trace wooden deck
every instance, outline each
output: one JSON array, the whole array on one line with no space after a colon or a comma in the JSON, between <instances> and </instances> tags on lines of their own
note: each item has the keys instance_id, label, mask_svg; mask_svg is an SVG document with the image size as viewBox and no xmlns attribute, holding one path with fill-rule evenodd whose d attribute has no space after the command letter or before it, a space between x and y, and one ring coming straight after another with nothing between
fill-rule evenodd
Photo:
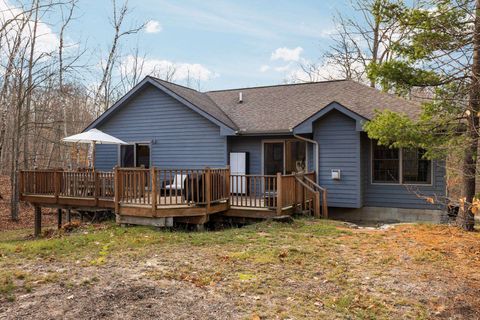
<instances>
[{"instance_id":1,"label":"wooden deck","mask_svg":"<svg viewBox=\"0 0 480 320\"><path fill-rule=\"evenodd\" d=\"M79 172L56 170L28 170L20 172L20 200L29 202L37 208L48 207L89 211L102 210L113 210L117 216L117 221L144 221L146 225L151 221L168 218L189 223L205 223L213 213L231 217L254 218L265 218L292 213L294 210L308 212L317 217L327 217L326 190L317 185L314 181L315 174L311 173L299 175L231 175L229 168L181 169L164 169L116 168L111 172L87 171Z\"/></svg>"}]
</instances>

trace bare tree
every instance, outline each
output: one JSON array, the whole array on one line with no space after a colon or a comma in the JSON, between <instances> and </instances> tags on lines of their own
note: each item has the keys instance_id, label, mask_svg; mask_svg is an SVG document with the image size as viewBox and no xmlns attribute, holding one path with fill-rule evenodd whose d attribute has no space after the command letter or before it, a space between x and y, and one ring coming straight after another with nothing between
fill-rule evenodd
<instances>
[{"instance_id":1,"label":"bare tree","mask_svg":"<svg viewBox=\"0 0 480 320\"><path fill-rule=\"evenodd\" d=\"M143 76L144 72L144 64L146 56L144 55L140 56L138 44L134 49L132 54L122 61L120 65L120 80L122 87L122 92L126 92L136 85L140 80Z\"/></svg>"},{"instance_id":2,"label":"bare tree","mask_svg":"<svg viewBox=\"0 0 480 320\"><path fill-rule=\"evenodd\" d=\"M352 79L364 82L368 82L371 87L375 87L375 80L368 77L368 69L391 59L393 54L392 45L408 31L400 27L395 12L403 8L403 0L352 0L351 6L359 17L347 17L339 13L334 19L335 31L332 35L333 44L329 48L327 52L323 54L320 63L305 61L301 63L301 68L308 78L315 81L321 78L339 78Z\"/></svg>"},{"instance_id":3,"label":"bare tree","mask_svg":"<svg viewBox=\"0 0 480 320\"><path fill-rule=\"evenodd\" d=\"M114 30L114 34L107 59L102 64L102 77L94 95L94 105L105 111L108 107L110 105L112 92L112 73L117 63L117 58L118 60L120 42L123 37L137 33L144 28L145 23L140 24L123 30L124 19L125 19L129 12L128 5L128 1L126 1L118 8L116 0L112 0L113 8L113 15L110 22Z\"/></svg>"}]
</instances>

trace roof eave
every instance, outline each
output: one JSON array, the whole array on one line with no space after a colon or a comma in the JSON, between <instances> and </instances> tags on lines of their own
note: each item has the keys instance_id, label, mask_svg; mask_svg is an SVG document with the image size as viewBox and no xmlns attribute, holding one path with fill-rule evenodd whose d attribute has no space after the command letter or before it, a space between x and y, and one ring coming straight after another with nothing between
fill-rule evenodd
<instances>
[{"instance_id":1,"label":"roof eave","mask_svg":"<svg viewBox=\"0 0 480 320\"><path fill-rule=\"evenodd\" d=\"M269 135L292 135L292 130L288 129L280 129L276 130L241 130L237 131L237 135L242 136L250 136Z\"/></svg>"}]
</instances>

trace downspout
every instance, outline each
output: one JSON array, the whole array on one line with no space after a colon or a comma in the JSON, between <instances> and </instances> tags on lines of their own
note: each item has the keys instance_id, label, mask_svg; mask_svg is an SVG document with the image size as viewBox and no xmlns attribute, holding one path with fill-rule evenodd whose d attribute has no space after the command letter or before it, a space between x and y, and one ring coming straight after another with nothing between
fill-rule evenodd
<instances>
[{"instance_id":1,"label":"downspout","mask_svg":"<svg viewBox=\"0 0 480 320\"><path fill-rule=\"evenodd\" d=\"M315 148L315 170L317 178L317 182L318 181L319 169L319 165L318 156L319 158L318 152L319 148L318 146L318 142L314 140L303 137L293 133L293 134L294 137L307 142L314 144ZM308 158L307 160L307 168L308 166ZM293 130L291 131L293 132Z\"/></svg>"}]
</instances>

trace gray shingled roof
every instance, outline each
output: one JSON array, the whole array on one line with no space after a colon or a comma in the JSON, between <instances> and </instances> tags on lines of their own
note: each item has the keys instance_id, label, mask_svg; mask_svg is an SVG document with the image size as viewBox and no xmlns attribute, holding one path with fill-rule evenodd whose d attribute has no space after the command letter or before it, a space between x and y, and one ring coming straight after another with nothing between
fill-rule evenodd
<instances>
[{"instance_id":1,"label":"gray shingled roof","mask_svg":"<svg viewBox=\"0 0 480 320\"><path fill-rule=\"evenodd\" d=\"M406 100L380 91L350 80L340 80L308 83L246 88L205 92L204 93L168 82L153 78L168 89L177 94L231 128L238 129L243 133L254 132L286 132L293 128L333 102L337 102L350 110L367 119L371 119L374 115L374 111L388 109L415 117L420 113L420 103ZM243 102L239 104L239 92L242 92Z\"/></svg>"},{"instance_id":2,"label":"gray shingled roof","mask_svg":"<svg viewBox=\"0 0 480 320\"><path fill-rule=\"evenodd\" d=\"M417 116L420 110L419 104L414 102L405 100L358 83L353 81L345 80L263 87L207 92L208 96L233 120L240 129L252 132L273 131L287 131L313 115L331 103L336 102L367 119L371 119L374 115L374 110L390 109L397 112L401 112L413 117ZM242 92L243 102L238 104L239 92Z\"/></svg>"}]
</instances>

